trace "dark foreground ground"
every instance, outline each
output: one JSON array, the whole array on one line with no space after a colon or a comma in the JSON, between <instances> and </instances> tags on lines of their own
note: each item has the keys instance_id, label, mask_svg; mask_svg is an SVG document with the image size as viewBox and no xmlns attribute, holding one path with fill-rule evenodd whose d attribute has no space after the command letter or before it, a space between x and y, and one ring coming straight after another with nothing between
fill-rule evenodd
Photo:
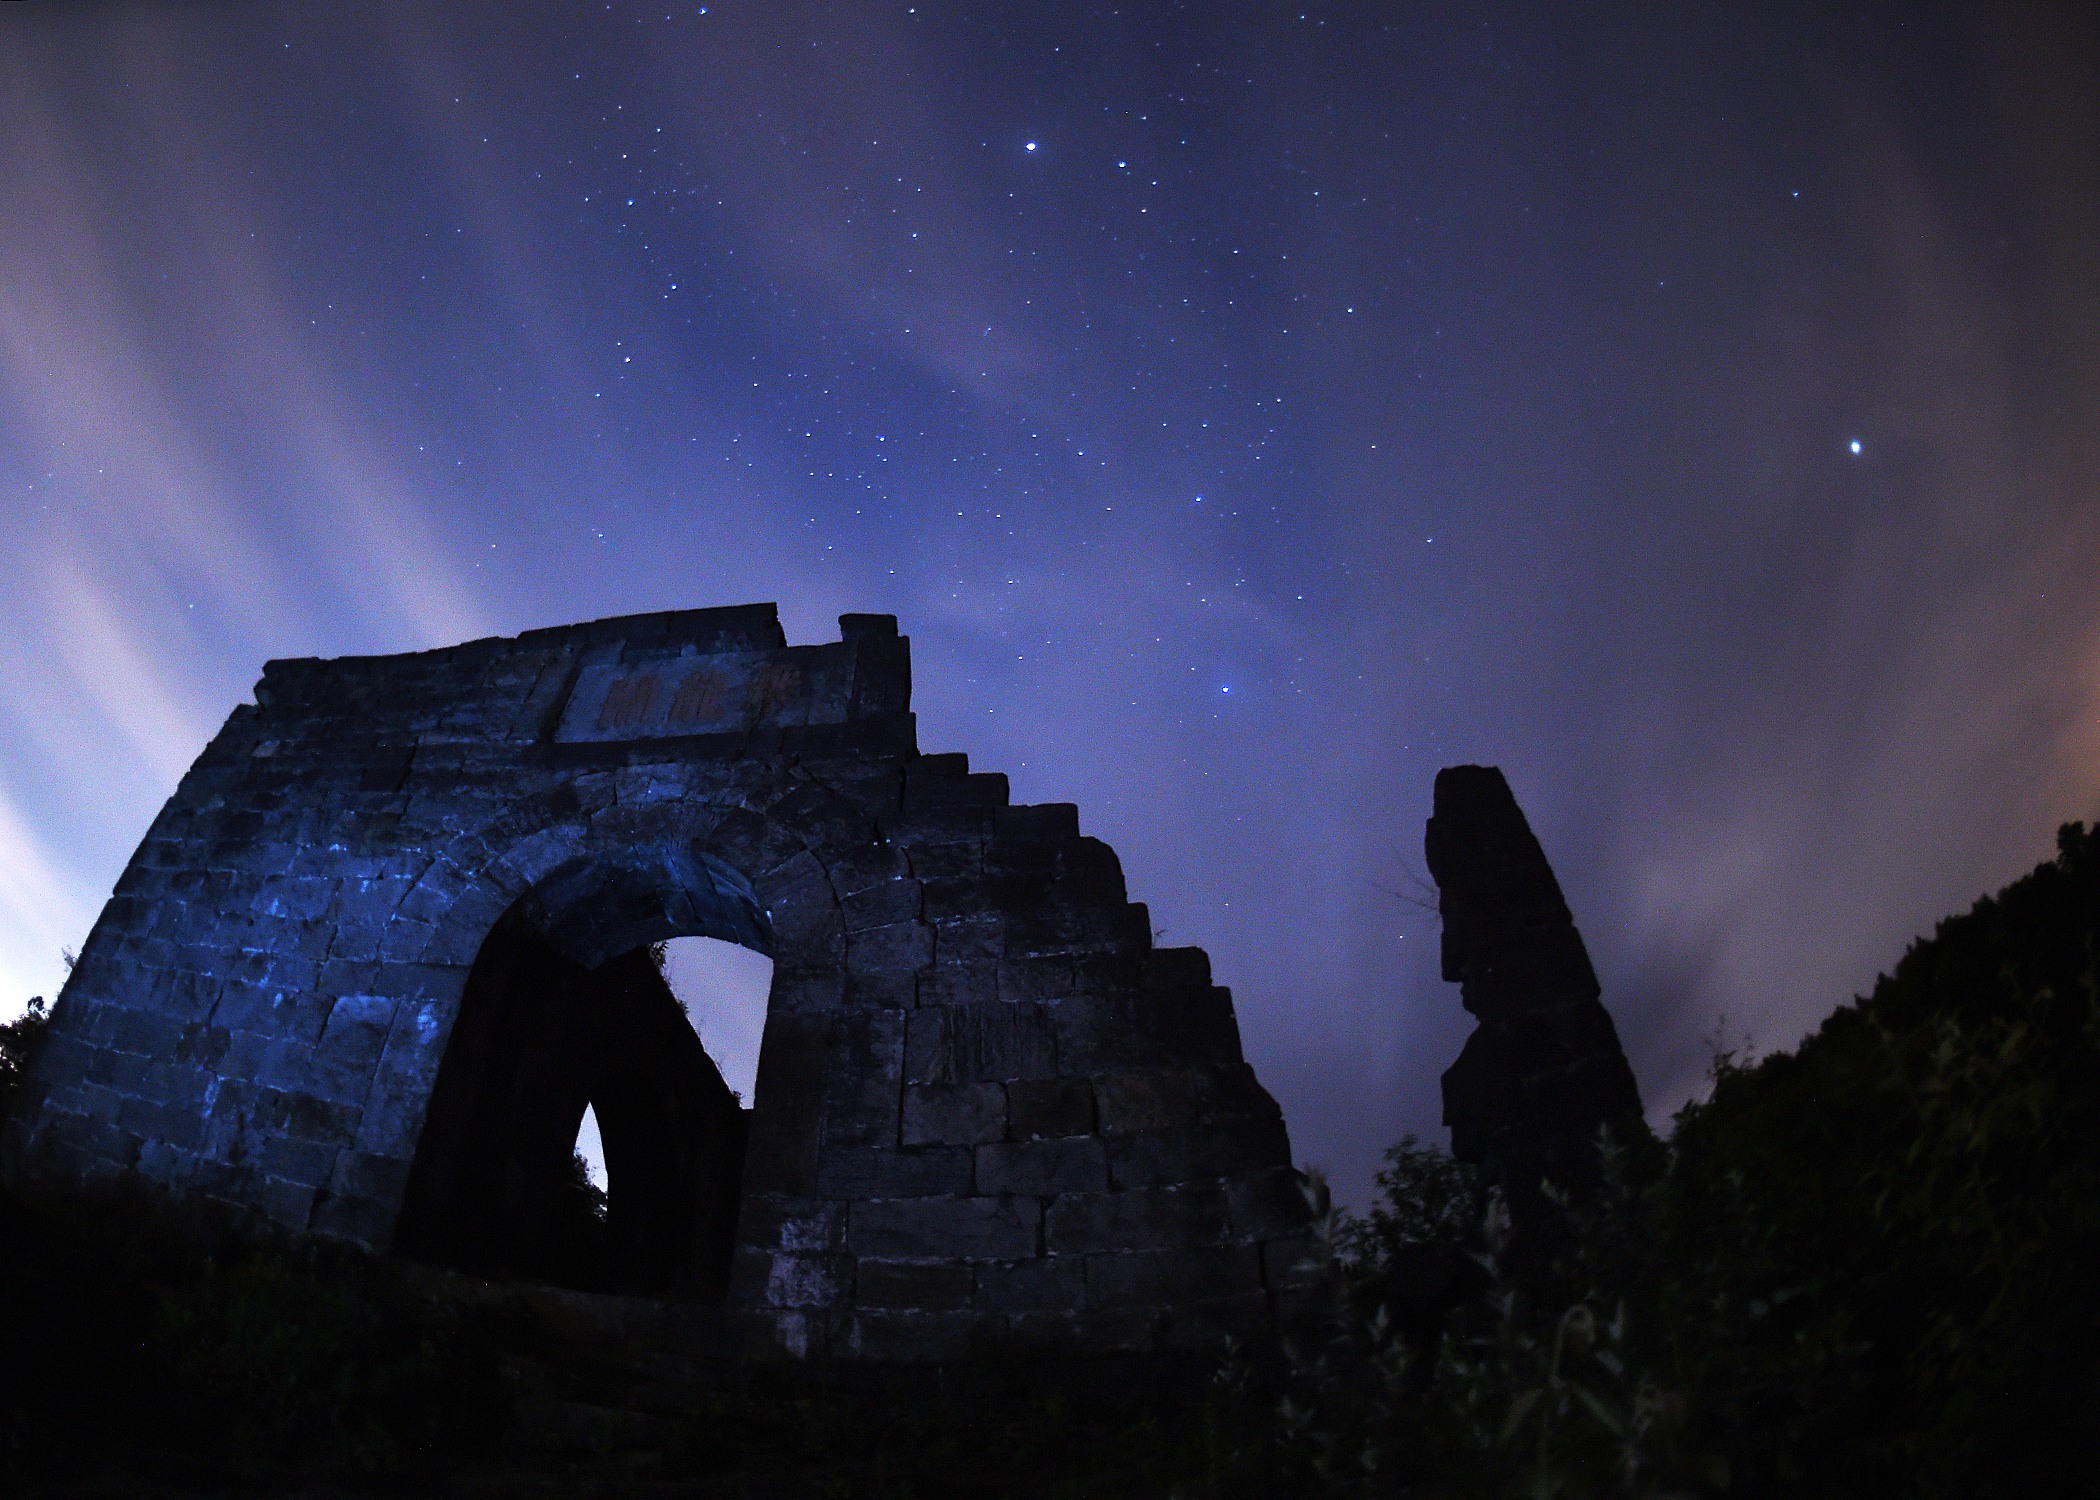
<instances>
[{"instance_id":1,"label":"dark foreground ground","mask_svg":"<svg viewBox=\"0 0 2100 1500\"><path fill-rule=\"evenodd\" d=\"M1327 1220L1334 1272L1276 1347L1162 1361L1060 1361L999 1347L942 1369L747 1365L712 1358L695 1310L485 1284L337 1252L239 1242L175 1207L134 1197L0 1198L0 1496L605 1495L724 1497L1422 1497L1915 1497L1921 1500L2016 1500L2092 1493L2100 1465L2100 834L2067 825L2056 858L1940 928L1790 1054L1715 1060L1712 1097L1681 1112L1664 1140L1599 1141L1594 1181L1525 1230L1467 1167L1410 1141L1390 1151L1381 1200L1364 1220ZM0 1027L0 1100L35 1042L34 1020Z\"/></svg>"},{"instance_id":2,"label":"dark foreground ground","mask_svg":"<svg viewBox=\"0 0 2100 1500\"><path fill-rule=\"evenodd\" d=\"M1232 1401L1206 1360L1055 1360L994 1348L952 1367L816 1367L710 1358L704 1316L687 1307L486 1283L343 1253L231 1242L163 1206L105 1199L10 1202L4 1294L6 1370L0 1390L0 1490L23 1496L390 1495L616 1495L693 1497L1259 1494L1270 1488L1218 1434Z\"/></svg>"}]
</instances>

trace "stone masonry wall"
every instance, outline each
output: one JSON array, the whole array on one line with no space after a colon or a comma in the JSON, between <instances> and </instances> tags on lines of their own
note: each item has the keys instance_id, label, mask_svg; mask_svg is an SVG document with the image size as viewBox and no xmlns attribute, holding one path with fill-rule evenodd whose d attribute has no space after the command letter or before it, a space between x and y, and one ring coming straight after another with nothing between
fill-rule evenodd
<instances>
[{"instance_id":1,"label":"stone masonry wall","mask_svg":"<svg viewBox=\"0 0 2100 1500\"><path fill-rule=\"evenodd\" d=\"M590 966L644 943L698 932L764 948L775 962L727 1304L741 1325L791 1353L914 1358L950 1354L984 1329L1092 1347L1147 1347L1259 1322L1306 1273L1307 1215L1279 1111L1244 1063L1231 1004L1199 949L1153 949L1145 907L1129 903L1114 851L1081 833L1071 805L1009 806L1005 779L916 749L907 644L889 616L843 616L840 642L788 647L771 605L620 618L403 656L275 662L179 785L117 885L56 1007L50 1040L4 1140L9 1171L75 1182L123 1173L237 1206L292 1231L388 1249L467 972L497 919L519 908L565 956Z\"/></svg>"}]
</instances>

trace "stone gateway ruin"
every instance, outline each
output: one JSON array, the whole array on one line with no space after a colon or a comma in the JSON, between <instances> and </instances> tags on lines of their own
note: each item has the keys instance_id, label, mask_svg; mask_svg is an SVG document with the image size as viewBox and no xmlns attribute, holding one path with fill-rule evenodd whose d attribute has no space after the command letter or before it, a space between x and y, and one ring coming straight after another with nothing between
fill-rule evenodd
<instances>
[{"instance_id":1,"label":"stone gateway ruin","mask_svg":"<svg viewBox=\"0 0 2100 1500\"><path fill-rule=\"evenodd\" d=\"M630 616L400 656L271 662L152 825L83 948L5 1142L10 1172L67 1184L130 1176L312 1235L476 1272L721 1304L726 1325L762 1349L859 1358L940 1358L987 1333L1085 1348L1158 1348L1261 1322L1309 1269L1309 1214L1278 1109L1244 1062L1231 1001L1198 948L1155 948L1145 907L1128 901L1115 852L1082 833L1072 805L1010 806L1006 778L917 750L907 646L891 616L845 615L837 643L788 647L773 606ZM745 944L774 960L753 1109L731 1094L650 956L650 945L694 934ZM602 1219L579 1194L569 1157L586 1106L600 1120L611 1187Z\"/></svg>"}]
</instances>

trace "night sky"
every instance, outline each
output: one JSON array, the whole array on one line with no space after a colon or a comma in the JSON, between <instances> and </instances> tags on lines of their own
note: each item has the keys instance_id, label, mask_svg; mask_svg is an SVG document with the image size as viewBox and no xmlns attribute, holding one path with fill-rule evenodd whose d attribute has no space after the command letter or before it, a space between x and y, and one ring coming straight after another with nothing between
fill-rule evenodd
<instances>
[{"instance_id":1,"label":"night sky","mask_svg":"<svg viewBox=\"0 0 2100 1500\"><path fill-rule=\"evenodd\" d=\"M57 5L0 5L0 1013L47 993L175 780L272 657L402 651L618 613L777 600L792 642L833 640L841 611L894 611L913 641L921 745L1010 775L1017 801L1076 801L1169 942L1203 944L1235 994L1249 1058L1287 1111L1295 1148L1359 1201L1380 1147L1409 1130L1441 1140L1437 1080L1471 1024L1438 971L1419 851L1435 770L1465 760L1502 765L1559 874L1656 1119L1698 1089L1711 1040L1785 1046L1894 962L1911 936L2051 853L2055 825L2100 809L2100 24L2071 6L1169 4Z\"/></svg>"}]
</instances>

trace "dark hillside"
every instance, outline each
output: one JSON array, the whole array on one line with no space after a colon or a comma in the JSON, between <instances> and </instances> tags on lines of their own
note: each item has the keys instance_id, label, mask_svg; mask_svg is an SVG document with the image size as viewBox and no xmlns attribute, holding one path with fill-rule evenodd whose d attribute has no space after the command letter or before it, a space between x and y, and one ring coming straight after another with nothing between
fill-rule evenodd
<instances>
[{"instance_id":1,"label":"dark hillside","mask_svg":"<svg viewBox=\"0 0 2100 1500\"><path fill-rule=\"evenodd\" d=\"M2100 835L2074 824L2061 830L2058 857L1919 941L1867 997L1840 1009L1796 1049L1748 1065L1717 1058L1711 1098L1683 1109L1660 1152L1605 1150L1602 1188L1560 1201L1568 1232L1556 1264L1530 1268L1508 1258L1509 1226L1476 1174L1441 1151L1406 1142L1389 1153L1383 1201L1367 1219L1335 1225L1340 1269L1333 1320L1293 1363L1288 1448L1337 1495L1903 1495L1951 1500L2085 1493L2100 1454L2100 1076Z\"/></svg>"},{"instance_id":2,"label":"dark hillside","mask_svg":"<svg viewBox=\"0 0 2100 1500\"><path fill-rule=\"evenodd\" d=\"M1792 1315L1773 1322L1771 1337L1858 1351L1845 1365L1856 1390L1824 1389L1820 1438L1829 1467L1856 1460L1940 1494L2068 1492L2095 1454L2073 1435L2100 1431L2095 1351L2100 1322L2100 1010L2095 957L2100 954L2100 834L2071 824L2059 836L2059 857L1921 939L1865 999L1840 1009L1797 1049L1743 1068L1722 1063L1710 1101L1685 1111L1675 1131L1669 1202L1670 1257L1682 1267L1705 1263L1793 1298Z\"/></svg>"}]
</instances>

